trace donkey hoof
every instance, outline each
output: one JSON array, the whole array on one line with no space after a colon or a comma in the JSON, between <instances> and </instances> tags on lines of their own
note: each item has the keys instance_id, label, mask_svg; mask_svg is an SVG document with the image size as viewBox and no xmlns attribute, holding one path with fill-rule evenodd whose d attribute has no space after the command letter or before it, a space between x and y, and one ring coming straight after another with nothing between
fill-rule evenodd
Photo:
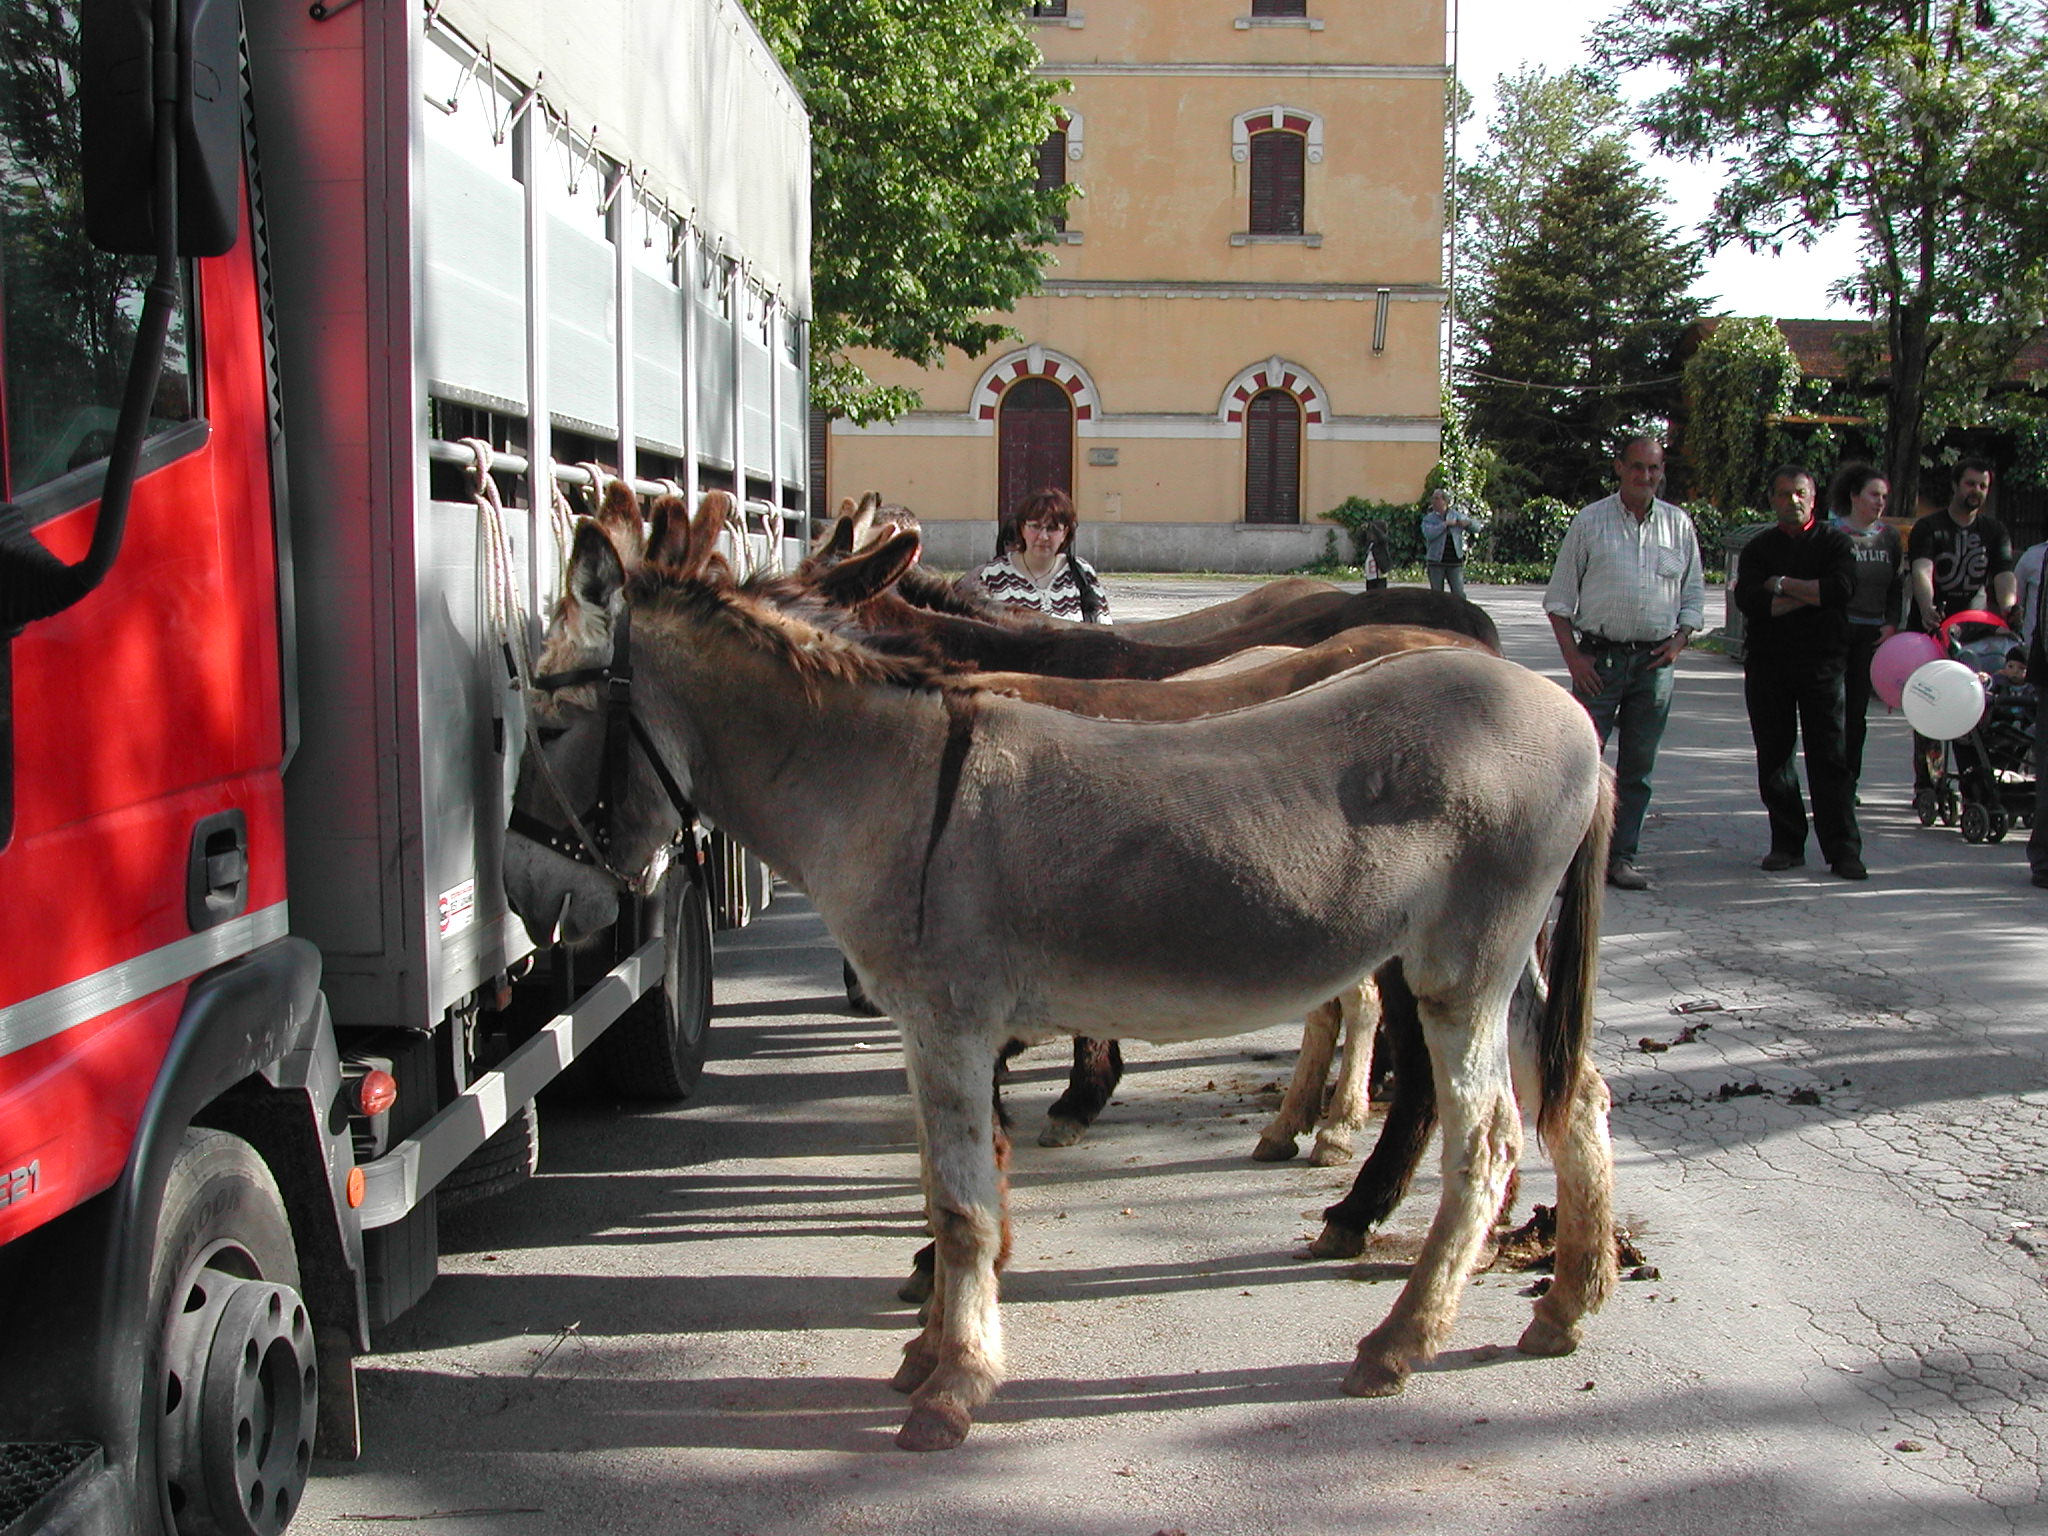
<instances>
[{"instance_id":1,"label":"donkey hoof","mask_svg":"<svg viewBox=\"0 0 2048 1536\"><path fill-rule=\"evenodd\" d=\"M1291 1160L1297 1156L1298 1150L1294 1136L1261 1134L1252 1153L1253 1160L1263 1162L1281 1162Z\"/></svg>"},{"instance_id":2,"label":"donkey hoof","mask_svg":"<svg viewBox=\"0 0 2048 1536\"><path fill-rule=\"evenodd\" d=\"M1580 1330L1576 1325L1566 1326L1538 1317L1532 1320L1519 1339L1517 1349L1524 1354L1541 1357L1557 1357L1573 1354L1580 1343Z\"/></svg>"},{"instance_id":3,"label":"donkey hoof","mask_svg":"<svg viewBox=\"0 0 2048 1536\"><path fill-rule=\"evenodd\" d=\"M1348 1396L1373 1398L1390 1397L1401 1394L1411 1368L1400 1358L1369 1354L1362 1348L1342 1384L1342 1389Z\"/></svg>"},{"instance_id":4,"label":"donkey hoof","mask_svg":"<svg viewBox=\"0 0 2048 1536\"><path fill-rule=\"evenodd\" d=\"M936 1359L912 1347L908 1348L890 1383L891 1389L906 1394L916 1391L929 1378L936 1366Z\"/></svg>"},{"instance_id":5,"label":"donkey hoof","mask_svg":"<svg viewBox=\"0 0 2048 1536\"><path fill-rule=\"evenodd\" d=\"M1075 1145L1085 1136L1088 1126L1084 1123L1053 1118L1049 1119L1037 1138L1038 1144L1043 1147L1055 1148Z\"/></svg>"},{"instance_id":6,"label":"donkey hoof","mask_svg":"<svg viewBox=\"0 0 2048 1536\"><path fill-rule=\"evenodd\" d=\"M1356 1258L1363 1254L1366 1244L1366 1233L1326 1220L1323 1232L1309 1244L1309 1257L1320 1259L1343 1259Z\"/></svg>"},{"instance_id":7,"label":"donkey hoof","mask_svg":"<svg viewBox=\"0 0 2048 1536\"><path fill-rule=\"evenodd\" d=\"M1342 1166L1354 1159L1353 1145L1347 1140L1332 1138L1326 1135L1319 1135L1309 1158L1310 1165L1318 1167Z\"/></svg>"},{"instance_id":8,"label":"donkey hoof","mask_svg":"<svg viewBox=\"0 0 2048 1536\"><path fill-rule=\"evenodd\" d=\"M957 1402L935 1401L915 1405L896 1437L896 1445L905 1451L922 1452L947 1450L957 1447L967 1438L972 1423L968 1411Z\"/></svg>"},{"instance_id":9,"label":"donkey hoof","mask_svg":"<svg viewBox=\"0 0 2048 1536\"><path fill-rule=\"evenodd\" d=\"M922 1305L930 1299L933 1291L933 1276L928 1272L918 1268L905 1280L896 1293L901 1302L913 1305Z\"/></svg>"}]
</instances>

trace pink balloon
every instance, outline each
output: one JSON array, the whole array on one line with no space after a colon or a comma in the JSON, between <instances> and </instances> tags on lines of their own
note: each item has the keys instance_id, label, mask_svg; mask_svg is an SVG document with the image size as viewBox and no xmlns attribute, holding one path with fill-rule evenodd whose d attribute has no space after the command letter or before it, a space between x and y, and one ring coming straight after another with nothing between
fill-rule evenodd
<instances>
[{"instance_id":1,"label":"pink balloon","mask_svg":"<svg viewBox=\"0 0 2048 1536\"><path fill-rule=\"evenodd\" d=\"M1873 692L1890 708L1899 708L1905 683L1916 670L1927 662L1943 658L1945 650L1934 637L1915 631L1901 631L1879 645L1871 657L1870 673Z\"/></svg>"}]
</instances>

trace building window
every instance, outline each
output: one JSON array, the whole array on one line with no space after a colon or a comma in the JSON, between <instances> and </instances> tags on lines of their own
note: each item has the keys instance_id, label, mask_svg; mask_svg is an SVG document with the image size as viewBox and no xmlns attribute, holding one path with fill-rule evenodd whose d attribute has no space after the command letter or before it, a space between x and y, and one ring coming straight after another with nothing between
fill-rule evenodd
<instances>
[{"instance_id":1,"label":"building window","mask_svg":"<svg viewBox=\"0 0 2048 1536\"><path fill-rule=\"evenodd\" d=\"M1028 14L1034 18L1065 18L1068 14L1067 0L1032 0Z\"/></svg>"},{"instance_id":2,"label":"building window","mask_svg":"<svg viewBox=\"0 0 2048 1536\"><path fill-rule=\"evenodd\" d=\"M1069 392L1048 378L1032 377L1020 380L1005 392L999 408L998 444L999 460L999 516L1006 515L1027 497L1046 488L1073 492L1073 409Z\"/></svg>"},{"instance_id":3,"label":"building window","mask_svg":"<svg viewBox=\"0 0 2048 1536\"><path fill-rule=\"evenodd\" d=\"M1054 130L1040 146L1037 157L1035 189L1039 191L1055 190L1066 186L1066 164L1068 156L1068 136L1065 128ZM1064 233L1067 226L1063 211L1054 217L1051 227L1054 232Z\"/></svg>"},{"instance_id":4,"label":"building window","mask_svg":"<svg viewBox=\"0 0 2048 1536\"><path fill-rule=\"evenodd\" d=\"M1302 432L1301 404L1286 390L1268 388L1253 396L1245 412L1246 452L1245 522L1267 524L1294 524L1300 522L1300 475Z\"/></svg>"},{"instance_id":5,"label":"building window","mask_svg":"<svg viewBox=\"0 0 2048 1536\"><path fill-rule=\"evenodd\" d=\"M1251 134L1249 162L1250 176L1249 231L1253 234L1297 235L1304 232L1305 140L1301 134L1279 129Z\"/></svg>"},{"instance_id":6,"label":"building window","mask_svg":"<svg viewBox=\"0 0 2048 1536\"><path fill-rule=\"evenodd\" d=\"M1251 15L1256 18L1306 17L1306 0L1252 0Z\"/></svg>"}]
</instances>

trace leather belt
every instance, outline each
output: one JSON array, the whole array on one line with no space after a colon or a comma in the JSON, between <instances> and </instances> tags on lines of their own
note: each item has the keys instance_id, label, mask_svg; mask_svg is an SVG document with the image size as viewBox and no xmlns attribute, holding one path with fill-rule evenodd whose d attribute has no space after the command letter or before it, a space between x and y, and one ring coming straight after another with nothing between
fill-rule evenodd
<instances>
[{"instance_id":1,"label":"leather belt","mask_svg":"<svg viewBox=\"0 0 2048 1536\"><path fill-rule=\"evenodd\" d=\"M1590 633L1582 633L1577 637L1580 650L1591 655L1612 651L1647 652L1658 649L1669 643L1670 635L1660 639L1635 641L1617 640Z\"/></svg>"}]
</instances>

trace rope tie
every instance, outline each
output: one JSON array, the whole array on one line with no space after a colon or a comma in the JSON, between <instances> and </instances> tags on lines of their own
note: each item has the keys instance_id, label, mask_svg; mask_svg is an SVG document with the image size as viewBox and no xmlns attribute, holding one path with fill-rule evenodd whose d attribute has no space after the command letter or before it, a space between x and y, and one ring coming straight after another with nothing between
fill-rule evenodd
<instances>
[{"instance_id":1,"label":"rope tie","mask_svg":"<svg viewBox=\"0 0 2048 1536\"><path fill-rule=\"evenodd\" d=\"M511 682L524 688L532 670L527 633L528 627L519 588L515 559L497 486L490 472L494 457L491 445L481 438L465 438L457 444L469 450L474 461L469 468L484 554L482 577L487 622L505 660Z\"/></svg>"},{"instance_id":2,"label":"rope tie","mask_svg":"<svg viewBox=\"0 0 2048 1536\"><path fill-rule=\"evenodd\" d=\"M550 521L558 552L558 574L565 575L570 554L573 549L576 513L563 488L557 472L559 465L550 457L545 461L546 479L549 490Z\"/></svg>"}]
</instances>

